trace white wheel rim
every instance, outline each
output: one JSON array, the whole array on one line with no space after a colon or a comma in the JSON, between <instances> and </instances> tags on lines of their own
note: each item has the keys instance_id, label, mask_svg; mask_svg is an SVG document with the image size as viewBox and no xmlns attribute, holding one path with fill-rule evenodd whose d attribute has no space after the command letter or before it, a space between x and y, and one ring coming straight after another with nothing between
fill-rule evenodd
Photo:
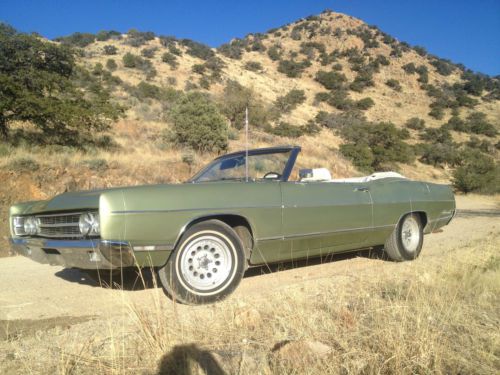
<instances>
[{"instance_id":1,"label":"white wheel rim","mask_svg":"<svg viewBox=\"0 0 500 375\"><path fill-rule=\"evenodd\" d=\"M233 267L233 261L230 248L222 239L212 235L204 235L191 240L185 244L180 261L180 271L186 283L192 288L202 291L211 290L217 288L227 280Z\"/></svg>"},{"instance_id":2,"label":"white wheel rim","mask_svg":"<svg viewBox=\"0 0 500 375\"><path fill-rule=\"evenodd\" d=\"M414 217L410 216L405 219L402 225L401 231L401 235L402 243L404 247L408 252L413 253L417 250L420 240L420 233L419 226L417 221Z\"/></svg>"}]
</instances>

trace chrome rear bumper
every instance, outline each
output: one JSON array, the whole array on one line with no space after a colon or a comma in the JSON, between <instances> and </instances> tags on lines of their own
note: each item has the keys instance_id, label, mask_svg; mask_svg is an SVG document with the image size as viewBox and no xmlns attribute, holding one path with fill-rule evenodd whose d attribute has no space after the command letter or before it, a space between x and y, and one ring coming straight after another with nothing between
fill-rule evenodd
<instances>
[{"instance_id":1,"label":"chrome rear bumper","mask_svg":"<svg viewBox=\"0 0 500 375\"><path fill-rule=\"evenodd\" d=\"M134 265L134 258L132 250L128 243L112 241L106 241L98 239L78 240L57 240L38 238L11 238L10 240L12 249L17 253L25 256L35 261L43 264L58 265L69 268L92 269L113 269L121 267L126 267Z\"/></svg>"}]
</instances>

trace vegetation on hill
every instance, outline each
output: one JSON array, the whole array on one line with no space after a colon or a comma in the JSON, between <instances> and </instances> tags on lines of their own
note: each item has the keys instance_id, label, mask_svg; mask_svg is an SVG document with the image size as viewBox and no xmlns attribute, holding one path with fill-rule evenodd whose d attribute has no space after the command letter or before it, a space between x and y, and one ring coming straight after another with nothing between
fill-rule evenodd
<instances>
[{"instance_id":1,"label":"vegetation on hill","mask_svg":"<svg viewBox=\"0 0 500 375\"><path fill-rule=\"evenodd\" d=\"M125 124L136 120L153 129L161 125L156 138L163 139L159 149L193 148L199 152L220 151L237 144L247 106L251 128L266 134L266 144L289 142L275 137L299 138L298 143L313 141L332 150L325 158L331 164L344 155L361 172L379 169L403 169L418 177L452 181L460 191L498 192L498 172L500 105L500 79L473 72L463 66L430 54L421 45L413 47L351 17L326 11L319 15L308 17L264 33L256 33L235 39L215 49L192 40L160 35L133 29L124 34L114 31L102 31L96 34L76 33L55 39L59 43L50 43L38 37L8 32L8 26L3 26L2 37L26 40L37 48L59 54L57 58L65 69L47 70L52 76L50 86L37 85L30 98L37 105L29 108L43 108L42 102L60 110L32 111L31 117L15 116L12 110L2 110L3 121L20 140L27 136L18 121L30 123L40 130L49 143L72 144L77 140L93 138L107 129L120 113L119 105L125 109ZM64 123L63 128L93 136L53 136L54 123ZM1 87L3 108L12 103L10 90L19 89L11 83ZM39 66L30 70L28 64L16 66L18 76L37 73ZM476 178L481 186L466 183L477 170L484 178ZM21 60L30 58L21 49L16 54ZM204 107L210 115L195 110L195 104ZM86 115L72 117L75 111ZM206 117L215 123L208 127ZM200 136L208 131L206 139ZM114 138L121 138L115 131Z\"/></svg>"}]
</instances>

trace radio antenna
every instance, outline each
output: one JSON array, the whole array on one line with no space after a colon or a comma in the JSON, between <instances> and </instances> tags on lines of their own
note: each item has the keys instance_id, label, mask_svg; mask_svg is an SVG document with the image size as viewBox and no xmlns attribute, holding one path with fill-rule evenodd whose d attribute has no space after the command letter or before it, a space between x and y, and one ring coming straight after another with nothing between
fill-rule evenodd
<instances>
[{"instance_id":1,"label":"radio antenna","mask_svg":"<svg viewBox=\"0 0 500 375\"><path fill-rule=\"evenodd\" d=\"M246 182L248 182L248 177L249 179L248 172L248 130L249 126L248 121L248 106L246 106L245 113L245 170Z\"/></svg>"}]
</instances>

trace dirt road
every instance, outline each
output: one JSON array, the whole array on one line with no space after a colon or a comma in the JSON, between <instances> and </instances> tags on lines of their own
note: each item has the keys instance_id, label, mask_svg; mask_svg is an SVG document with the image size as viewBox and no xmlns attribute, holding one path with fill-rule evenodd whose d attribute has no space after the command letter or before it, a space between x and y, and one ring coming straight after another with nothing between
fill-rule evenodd
<instances>
[{"instance_id":1,"label":"dirt road","mask_svg":"<svg viewBox=\"0 0 500 375\"><path fill-rule=\"evenodd\" d=\"M101 287L77 270L65 269L35 263L28 259L19 256L0 259L0 320L32 320L62 317L83 317L119 314L124 305L123 301L141 305L155 296L161 295L161 290L150 283L145 288L141 285L125 285L125 291ZM251 269L235 293L231 298L252 294L263 294L306 281L324 278L345 277L358 272L376 272L393 267L411 267L411 263L396 264L366 257L341 255L329 260L309 261L309 267L300 267L304 264L281 267L278 272L269 272L268 268ZM470 241L490 236L500 231L500 213L498 199L485 198L474 197L457 197L459 213L449 226L445 227L443 232L426 236L421 258L433 257Z\"/></svg>"}]
</instances>

